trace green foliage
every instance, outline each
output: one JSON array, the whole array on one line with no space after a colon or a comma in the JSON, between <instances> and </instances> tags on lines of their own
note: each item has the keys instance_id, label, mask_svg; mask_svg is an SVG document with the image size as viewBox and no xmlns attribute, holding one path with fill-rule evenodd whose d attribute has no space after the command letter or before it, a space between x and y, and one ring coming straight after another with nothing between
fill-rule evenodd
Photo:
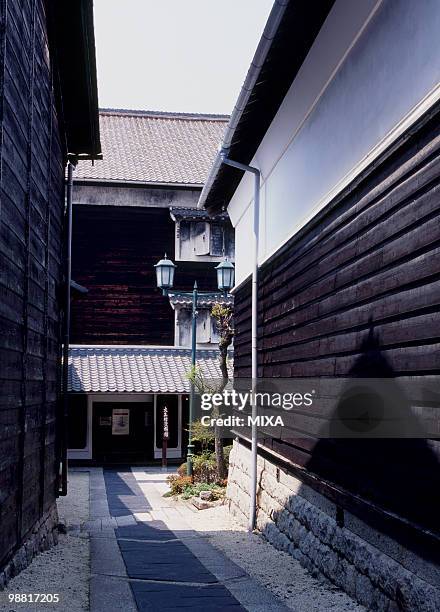
<instances>
[{"instance_id":1,"label":"green foliage","mask_svg":"<svg viewBox=\"0 0 440 612\"><path fill-rule=\"evenodd\" d=\"M225 494L225 489L215 484L201 483L196 484L185 486L182 496L183 499L189 499L194 496L198 496L201 491L211 491L213 500L217 500L223 498Z\"/></svg>"},{"instance_id":2,"label":"green foliage","mask_svg":"<svg viewBox=\"0 0 440 612\"><path fill-rule=\"evenodd\" d=\"M193 474L195 483L206 483L210 484L216 482L218 478L218 474L217 465L214 453L206 452L193 457Z\"/></svg>"},{"instance_id":3,"label":"green foliage","mask_svg":"<svg viewBox=\"0 0 440 612\"><path fill-rule=\"evenodd\" d=\"M167 477L167 482L169 483L171 495L178 495L184 492L185 488L190 485L192 485L192 481L191 477L185 476L175 475L171 475Z\"/></svg>"},{"instance_id":4,"label":"green foliage","mask_svg":"<svg viewBox=\"0 0 440 612\"><path fill-rule=\"evenodd\" d=\"M219 348L226 351L232 342L234 336L233 313L232 309L218 302L212 306L211 315L215 321L219 336Z\"/></svg>"},{"instance_id":5,"label":"green foliage","mask_svg":"<svg viewBox=\"0 0 440 612\"><path fill-rule=\"evenodd\" d=\"M208 451L193 457L193 482L196 484L205 484L212 485L221 482L218 477L218 474L215 453ZM179 467L177 471L180 478L186 477L187 471L187 463L185 462Z\"/></svg>"},{"instance_id":6,"label":"green foliage","mask_svg":"<svg viewBox=\"0 0 440 612\"><path fill-rule=\"evenodd\" d=\"M183 474L186 469L186 464L182 464L178 471L178 475L171 475L167 477L167 481L170 487L170 491L164 494L165 497L170 497L178 495L182 495L182 499L189 499L194 496L198 496L201 491L211 491L213 500L217 500L223 498L225 494L226 481L220 483L212 482L193 482L191 478Z\"/></svg>"},{"instance_id":7,"label":"green foliage","mask_svg":"<svg viewBox=\"0 0 440 612\"><path fill-rule=\"evenodd\" d=\"M194 385L196 391L201 395L205 393L213 393L217 392L217 386L208 383L200 369L196 366L192 366L187 375L188 380Z\"/></svg>"},{"instance_id":8,"label":"green foliage","mask_svg":"<svg viewBox=\"0 0 440 612\"><path fill-rule=\"evenodd\" d=\"M231 451L232 451L233 445L231 444L232 445L227 445L223 447L223 451L226 464L228 465L229 463L229 459Z\"/></svg>"},{"instance_id":9,"label":"green foliage","mask_svg":"<svg viewBox=\"0 0 440 612\"><path fill-rule=\"evenodd\" d=\"M213 429L202 424L200 420L198 420L193 422L191 429L191 435L192 441L200 443L203 452L207 451L210 445L214 444L215 436Z\"/></svg>"}]
</instances>

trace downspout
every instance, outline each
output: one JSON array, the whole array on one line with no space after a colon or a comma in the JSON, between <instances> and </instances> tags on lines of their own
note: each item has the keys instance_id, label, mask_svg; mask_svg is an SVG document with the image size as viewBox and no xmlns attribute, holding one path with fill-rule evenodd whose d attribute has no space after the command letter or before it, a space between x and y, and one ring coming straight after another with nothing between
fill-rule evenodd
<instances>
[{"instance_id":1,"label":"downspout","mask_svg":"<svg viewBox=\"0 0 440 612\"><path fill-rule=\"evenodd\" d=\"M257 437L257 426L256 422L257 412L257 408L254 398L258 374L257 334L258 316L258 268L259 234L260 190L260 170L254 167L237 162L232 160L227 157L227 152L223 151L221 157L223 163L247 172L251 172L254 176L253 232L252 239L253 246L252 251L253 255L252 270L252 302L251 325L251 362L252 396L251 406L252 412L251 445L250 492L249 531L254 531L256 524L257 486L257 452L258 448Z\"/></svg>"},{"instance_id":2,"label":"downspout","mask_svg":"<svg viewBox=\"0 0 440 612\"><path fill-rule=\"evenodd\" d=\"M67 166L66 213L66 247L65 270L65 296L63 330L63 349L62 372L62 440L61 463L61 483L59 494L61 497L67 495L67 487L68 465L67 453L68 441L68 367L70 332L71 289L71 262L72 240L72 202L73 180L73 172L74 164L69 160Z\"/></svg>"}]
</instances>

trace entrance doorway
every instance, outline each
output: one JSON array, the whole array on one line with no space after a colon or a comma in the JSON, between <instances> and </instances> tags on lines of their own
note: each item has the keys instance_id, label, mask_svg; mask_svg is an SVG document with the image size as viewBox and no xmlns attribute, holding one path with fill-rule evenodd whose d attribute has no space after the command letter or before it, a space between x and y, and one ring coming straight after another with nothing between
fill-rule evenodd
<instances>
[{"instance_id":1,"label":"entrance doorway","mask_svg":"<svg viewBox=\"0 0 440 612\"><path fill-rule=\"evenodd\" d=\"M93 459L103 463L111 463L115 464L148 461L154 459L154 404L152 400L148 402L93 402Z\"/></svg>"}]
</instances>

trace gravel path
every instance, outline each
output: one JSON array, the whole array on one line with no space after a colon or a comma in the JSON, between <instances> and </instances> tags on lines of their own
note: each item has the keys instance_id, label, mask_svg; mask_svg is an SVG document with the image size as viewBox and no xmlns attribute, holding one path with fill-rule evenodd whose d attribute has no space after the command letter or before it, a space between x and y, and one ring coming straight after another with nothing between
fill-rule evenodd
<instances>
[{"instance_id":1,"label":"gravel path","mask_svg":"<svg viewBox=\"0 0 440 612\"><path fill-rule=\"evenodd\" d=\"M284 552L277 550L260 535L250 534L230 516L225 505L201 511L193 511L188 508L187 512L191 513L191 527L205 537L214 546L219 549L244 570L278 597L287 607L298 612L349 612L365 612L365 608L358 604L339 588L320 583L292 557ZM182 501L176 503L182 506Z\"/></svg>"},{"instance_id":2,"label":"gravel path","mask_svg":"<svg viewBox=\"0 0 440 612\"><path fill-rule=\"evenodd\" d=\"M34 559L30 566L9 582L8 586L0 595L0 612L40 612L48 610L59 612L80 612L89 610L89 585L90 573L89 542L87 533L80 536L60 534L58 545L49 550L42 553ZM60 520L68 525L82 523L88 519L89 499L89 472L71 472L69 476L69 494L57 500ZM12 593L59 593L59 603L26 603L9 603L7 596Z\"/></svg>"}]
</instances>

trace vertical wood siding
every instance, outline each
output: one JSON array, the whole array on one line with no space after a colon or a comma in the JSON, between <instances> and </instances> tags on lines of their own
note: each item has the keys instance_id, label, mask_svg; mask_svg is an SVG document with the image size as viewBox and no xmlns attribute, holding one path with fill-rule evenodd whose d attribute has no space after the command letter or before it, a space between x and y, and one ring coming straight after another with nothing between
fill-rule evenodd
<instances>
[{"instance_id":1,"label":"vertical wood siding","mask_svg":"<svg viewBox=\"0 0 440 612\"><path fill-rule=\"evenodd\" d=\"M154 265L167 253L169 258L175 259L175 225L170 216L169 208L145 208L81 205L75 204L73 214L72 278L88 289L88 293L74 296L72 307L72 319L71 342L82 344L131 344L174 345L174 313L167 298L157 289ZM217 286L215 263L177 262L175 277L175 289L191 290L196 279L201 290L215 290Z\"/></svg>"},{"instance_id":2,"label":"vertical wood siding","mask_svg":"<svg viewBox=\"0 0 440 612\"><path fill-rule=\"evenodd\" d=\"M392 153L334 204L323 211L274 258L262 266L259 284L259 324L258 331L259 377L346 377L362 356L369 333L373 328L377 350L397 377L422 376L440 373L440 121L438 111L421 125ZM439 488L438 446L435 442L387 441L368 446L362 443L336 445L329 441L319 441L311 430L307 436L281 435L279 439L267 440L266 445L294 463L346 488L415 520L435 522L434 491ZM235 376L250 377L250 287L249 282L237 292L235 300ZM355 458L354 445L363 456Z\"/></svg>"},{"instance_id":3,"label":"vertical wood siding","mask_svg":"<svg viewBox=\"0 0 440 612\"><path fill-rule=\"evenodd\" d=\"M36 520L53 504L56 493L56 418L59 376L60 308L57 295L62 273L61 264L64 167L55 106L46 25L45 3L41 0L3 0L0 4L1 17L0 98L1 111L0 174L1 201L0 214L0 256L2 273L0 279L0 562L1 565L32 528Z\"/></svg>"}]
</instances>

